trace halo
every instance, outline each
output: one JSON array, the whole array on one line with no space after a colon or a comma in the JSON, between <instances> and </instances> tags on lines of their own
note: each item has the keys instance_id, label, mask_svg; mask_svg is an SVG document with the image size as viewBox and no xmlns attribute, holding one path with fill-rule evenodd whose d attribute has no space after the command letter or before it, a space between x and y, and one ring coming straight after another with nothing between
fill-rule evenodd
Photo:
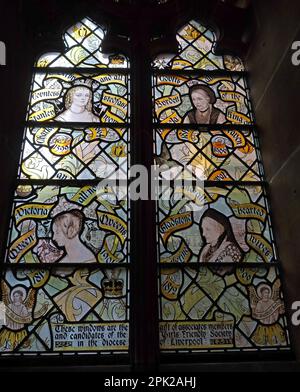
<instances>
[{"instance_id":1,"label":"halo","mask_svg":"<svg viewBox=\"0 0 300 392\"><path fill-rule=\"evenodd\" d=\"M257 292L260 298L262 298L262 291L265 289L267 289L271 295L272 290L269 285L268 285L264 283L263 283L261 284L257 287Z\"/></svg>"},{"instance_id":2,"label":"halo","mask_svg":"<svg viewBox=\"0 0 300 392\"><path fill-rule=\"evenodd\" d=\"M17 287L13 287L15 288L11 290L10 297L11 301L13 302L14 293L17 291L21 291L23 295L23 301L25 300L27 296L27 292L25 288L22 286L15 286Z\"/></svg>"}]
</instances>

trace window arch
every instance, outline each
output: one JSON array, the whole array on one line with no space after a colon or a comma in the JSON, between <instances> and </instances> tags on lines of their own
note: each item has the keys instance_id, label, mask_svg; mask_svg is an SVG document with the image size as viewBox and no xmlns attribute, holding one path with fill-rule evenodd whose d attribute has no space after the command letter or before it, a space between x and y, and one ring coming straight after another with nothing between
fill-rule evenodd
<instances>
[{"instance_id":1,"label":"window arch","mask_svg":"<svg viewBox=\"0 0 300 392\"><path fill-rule=\"evenodd\" d=\"M178 55L162 54L154 58L152 72L154 114L153 118L155 155L156 164L161 168L161 185L158 190L157 213L157 244L158 250L160 350L162 354L168 355L176 353L228 353L290 350L278 264L278 259L273 236L262 163L259 148L257 130L249 96L246 75L241 59L229 55L219 56L214 53L216 38L214 31L193 19L177 31ZM165 181L171 179L172 186L164 185Z\"/></svg>"},{"instance_id":2,"label":"window arch","mask_svg":"<svg viewBox=\"0 0 300 392\"><path fill-rule=\"evenodd\" d=\"M242 61L231 56L216 56L213 50L216 40L213 32L193 20L178 32L181 48L177 56L161 55L153 62L153 80L155 144L154 154L157 163L174 163L182 168L191 163L192 170L187 174L193 189L184 189L184 197L197 203L195 184L199 167L204 177L204 189L199 195L199 204L209 211L217 211L206 218L231 232L227 261L217 266L212 265L203 226L204 218L200 211L197 217L184 205L176 211L158 203L159 281L160 347L162 352L212 352L260 351L264 349L289 350L285 319L282 313L282 295L279 283L278 265L270 221L257 136ZM124 331L118 330L120 346L103 347L86 345L64 347L58 338L57 352L82 352L91 351L128 352L129 289L128 282L129 273L128 262L129 243L123 232L128 233L129 213L125 198L115 209L105 191L99 205L94 197L96 184L105 174L102 158L106 156L113 168L120 168L118 178L127 179L128 162L125 155L128 151L130 114L129 105L129 61L124 55L99 56L96 48L106 32L87 18L65 33L66 53L45 54L35 63L37 79L33 81L23 146L6 260L3 291L13 297L13 290L19 286L19 298L33 319L40 308L32 309L27 304L32 283L31 276L41 281L30 294L34 299L45 284L50 285L51 271L64 271L58 279L67 283L61 293L69 294L68 289L89 282L87 290L96 295L94 308L80 319L76 314L58 320L57 324L76 324L79 330L81 321L90 325L105 324L99 314L103 308L107 315L107 325L113 321L103 301L122 297L123 303L115 310L120 314L125 305L127 312L123 321ZM48 238L55 236L55 226L77 234L88 261L95 257L97 264L87 263L65 266L66 259L58 254L52 266L48 253L51 243ZM58 220L42 227L36 239L31 232L23 238L25 244L44 240L40 257L36 243L32 249L33 258L19 250L18 233L22 236L29 231L19 232L18 226L27 231L25 213L37 222ZM199 90L199 84L203 95L212 96L211 103L218 111L199 121L196 115L189 117L188 112L194 111L193 90ZM70 109L74 98L71 93L76 81L81 88L89 90L94 99L86 107L85 117L78 118ZM256 305L262 297L263 287L274 300L276 319L273 324L262 320ZM93 224L103 231L107 241L101 249L90 245L94 239L95 229L88 233ZM22 353L28 353L29 335L19 335L21 340L14 349ZM235 304L233 299L239 300L241 317L249 317L249 322L235 322ZM57 312L64 314L64 296L54 293ZM30 352L51 352L51 346L37 338L43 350ZM81 225L80 210L89 211L85 224ZM239 221L244 228L245 239L238 238ZM279 339L270 343L268 339L275 324L273 331ZM181 230L169 230L180 221L184 224ZM64 216L63 212L71 197L69 215ZM38 203L47 205L36 217ZM50 205L61 200L62 210ZM255 326L248 336L246 332L251 322ZM47 198L41 199L42 188L46 188ZM41 90L51 87L51 97ZM26 332L31 333L29 323L24 323ZM213 330L218 330L214 341L210 335ZM36 205L30 210L26 210L28 202ZM44 170L36 170L34 159ZM42 269L36 261L44 257ZM65 267L71 270L70 276L64 272ZM46 81L41 75L52 74ZM33 336L38 334L37 329L32 328ZM82 272L89 269L89 278ZM196 339L195 345L185 342ZM48 317L48 305L43 316ZM21 265L25 258L29 265ZM12 263L15 254L18 263ZM14 244L18 252L12 252ZM201 315L201 306L206 312ZM116 267L111 269L112 261ZM78 275L73 274L76 267Z\"/></svg>"},{"instance_id":3,"label":"window arch","mask_svg":"<svg viewBox=\"0 0 300 392\"><path fill-rule=\"evenodd\" d=\"M1 286L3 299L6 306L6 322L0 330L0 353L26 355L32 353L45 354L108 353L129 354L129 238L128 234L129 212L126 186L103 186L101 181L108 177L127 182L129 161L127 157L129 139L130 107L130 79L128 58L121 54L103 55L100 48L106 31L98 26L89 18L85 18L65 31L63 36L65 47L64 53L47 53L37 60L31 85L26 124L14 198Z\"/></svg>"}]
</instances>

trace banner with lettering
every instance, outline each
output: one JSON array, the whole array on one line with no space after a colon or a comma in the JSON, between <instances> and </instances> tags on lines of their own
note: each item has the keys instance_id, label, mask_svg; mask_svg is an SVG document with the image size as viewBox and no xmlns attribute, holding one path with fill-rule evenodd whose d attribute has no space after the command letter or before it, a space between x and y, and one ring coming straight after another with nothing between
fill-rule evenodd
<instances>
[{"instance_id":1,"label":"banner with lettering","mask_svg":"<svg viewBox=\"0 0 300 392\"><path fill-rule=\"evenodd\" d=\"M180 76L166 75L161 75L159 76L158 77L158 85L165 85L180 86L188 81L188 78Z\"/></svg>"},{"instance_id":2,"label":"banner with lettering","mask_svg":"<svg viewBox=\"0 0 300 392\"><path fill-rule=\"evenodd\" d=\"M123 245L127 237L127 224L120 218L110 213L101 211L97 211L99 226L101 229L109 231L114 233L118 237Z\"/></svg>"},{"instance_id":3,"label":"banner with lettering","mask_svg":"<svg viewBox=\"0 0 300 392\"><path fill-rule=\"evenodd\" d=\"M181 103L181 99L179 94L175 94L173 95L160 98L155 101L155 108L157 116L160 116L161 112L172 107L177 106Z\"/></svg>"},{"instance_id":4,"label":"banner with lettering","mask_svg":"<svg viewBox=\"0 0 300 392\"><path fill-rule=\"evenodd\" d=\"M104 92L102 98L102 103L105 105L113 107L119 110L123 113L124 116L126 116L127 112L127 107L128 103L126 99L123 98L110 93Z\"/></svg>"},{"instance_id":5,"label":"banner with lettering","mask_svg":"<svg viewBox=\"0 0 300 392\"><path fill-rule=\"evenodd\" d=\"M29 120L32 121L47 121L54 118L56 115L56 111L55 113L54 107L47 107L47 108L39 110L36 111L29 115Z\"/></svg>"},{"instance_id":6,"label":"banner with lettering","mask_svg":"<svg viewBox=\"0 0 300 392\"><path fill-rule=\"evenodd\" d=\"M110 83L116 84L120 84L124 86L126 85L126 76L121 74L102 74L100 75L94 76L93 79L97 81L103 85L112 84Z\"/></svg>"},{"instance_id":7,"label":"banner with lettering","mask_svg":"<svg viewBox=\"0 0 300 392\"><path fill-rule=\"evenodd\" d=\"M59 88L43 88L35 91L32 95L32 99L31 101L32 105L34 105L39 102L42 101L54 100L60 97L61 92L62 90L62 86Z\"/></svg>"},{"instance_id":8,"label":"banner with lettering","mask_svg":"<svg viewBox=\"0 0 300 392\"><path fill-rule=\"evenodd\" d=\"M49 142L49 141L53 135L57 132L59 128L33 128L32 132L34 135L34 142L39 145L41 145L48 146Z\"/></svg>"},{"instance_id":9,"label":"banner with lettering","mask_svg":"<svg viewBox=\"0 0 300 392\"><path fill-rule=\"evenodd\" d=\"M185 242L186 241L182 241L180 246L177 251L173 255L161 258L161 263L187 263L190 259L192 255L192 254L189 248Z\"/></svg>"},{"instance_id":10,"label":"banner with lettering","mask_svg":"<svg viewBox=\"0 0 300 392\"><path fill-rule=\"evenodd\" d=\"M73 201L80 204L84 206L88 205L97 195L96 191L97 187L96 186L92 186L88 185L81 188L80 189L75 195L71 197L71 201Z\"/></svg>"},{"instance_id":11,"label":"banner with lettering","mask_svg":"<svg viewBox=\"0 0 300 392\"><path fill-rule=\"evenodd\" d=\"M247 116L234 110L228 110L226 116L228 120L235 124L249 124L251 123L251 119Z\"/></svg>"},{"instance_id":12,"label":"banner with lettering","mask_svg":"<svg viewBox=\"0 0 300 392\"><path fill-rule=\"evenodd\" d=\"M37 242L36 231L35 233L35 228L34 228L23 234L12 243L9 249L8 256L9 261L12 263L18 263L23 256L31 249L34 247Z\"/></svg>"},{"instance_id":13,"label":"banner with lettering","mask_svg":"<svg viewBox=\"0 0 300 392\"><path fill-rule=\"evenodd\" d=\"M192 216L191 212L187 212L185 213L181 213L170 216L163 220L160 224L160 232L162 235L163 242L166 243L169 237L174 233L181 230L185 229L189 227L193 224L192 220Z\"/></svg>"},{"instance_id":14,"label":"banner with lettering","mask_svg":"<svg viewBox=\"0 0 300 392\"><path fill-rule=\"evenodd\" d=\"M26 204L19 207L15 210L15 220L17 227L23 220L30 219L43 219L48 217L54 205L55 204L50 204L30 203L31 204Z\"/></svg>"},{"instance_id":15,"label":"banner with lettering","mask_svg":"<svg viewBox=\"0 0 300 392\"><path fill-rule=\"evenodd\" d=\"M113 123L122 123L125 121L117 115L112 113L108 110L103 114L102 118L102 122Z\"/></svg>"}]
</instances>

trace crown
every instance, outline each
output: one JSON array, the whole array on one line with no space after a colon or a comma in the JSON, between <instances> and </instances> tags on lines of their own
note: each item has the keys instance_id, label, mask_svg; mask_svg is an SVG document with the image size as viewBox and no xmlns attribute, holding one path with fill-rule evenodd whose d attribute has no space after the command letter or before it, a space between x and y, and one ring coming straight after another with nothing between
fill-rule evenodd
<instances>
[{"instance_id":1,"label":"crown","mask_svg":"<svg viewBox=\"0 0 300 392\"><path fill-rule=\"evenodd\" d=\"M105 296L111 297L116 296L121 296L123 291L124 284L123 280L119 279L107 279L107 278L102 281L102 285L104 292Z\"/></svg>"},{"instance_id":2,"label":"crown","mask_svg":"<svg viewBox=\"0 0 300 392\"><path fill-rule=\"evenodd\" d=\"M123 64L124 62L124 57L120 55L113 55L115 56L111 56L111 63L114 64Z\"/></svg>"},{"instance_id":3,"label":"crown","mask_svg":"<svg viewBox=\"0 0 300 392\"><path fill-rule=\"evenodd\" d=\"M193 27L192 26L188 26L185 31L184 37L188 40L193 40L197 38L201 35L201 33Z\"/></svg>"},{"instance_id":4,"label":"crown","mask_svg":"<svg viewBox=\"0 0 300 392\"><path fill-rule=\"evenodd\" d=\"M191 80L187 82L187 84L189 88L194 86L197 85L204 85L198 82L200 81L196 80Z\"/></svg>"},{"instance_id":5,"label":"crown","mask_svg":"<svg viewBox=\"0 0 300 392\"><path fill-rule=\"evenodd\" d=\"M84 87L91 88L92 86L93 81L90 79L82 80L84 79L78 79L73 82L73 86L80 86Z\"/></svg>"}]
</instances>

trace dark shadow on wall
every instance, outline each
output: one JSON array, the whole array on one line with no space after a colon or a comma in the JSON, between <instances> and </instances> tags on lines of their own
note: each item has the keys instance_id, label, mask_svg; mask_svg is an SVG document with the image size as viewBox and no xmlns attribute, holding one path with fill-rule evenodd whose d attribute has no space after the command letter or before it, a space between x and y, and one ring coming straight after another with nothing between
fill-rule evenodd
<instances>
[{"instance_id":1,"label":"dark shadow on wall","mask_svg":"<svg viewBox=\"0 0 300 392\"><path fill-rule=\"evenodd\" d=\"M287 309L290 316L292 312L291 308L293 301L300 301L300 228L300 179L299 175L300 159L299 87L300 83L300 66L293 65L291 60L292 54L291 46L294 41L300 41L300 2L296 0L287 2L282 0L253 0L257 29L245 63L250 73L250 88L258 129L266 175L269 186L275 236L277 240L279 255L283 269ZM293 346L298 359L300 361L300 327L293 326L291 330Z\"/></svg>"}]
</instances>

